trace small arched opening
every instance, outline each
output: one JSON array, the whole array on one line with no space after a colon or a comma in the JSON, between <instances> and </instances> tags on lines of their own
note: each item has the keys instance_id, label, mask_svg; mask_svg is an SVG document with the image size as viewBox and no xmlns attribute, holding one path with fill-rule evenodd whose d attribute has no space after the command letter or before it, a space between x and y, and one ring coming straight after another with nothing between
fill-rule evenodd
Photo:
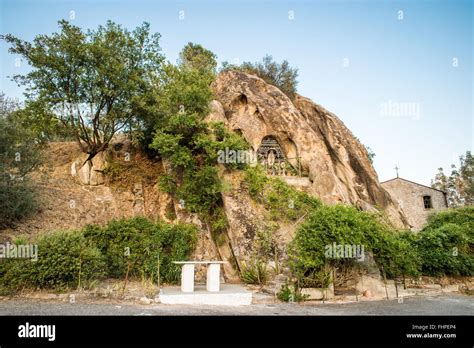
<instances>
[{"instance_id":1,"label":"small arched opening","mask_svg":"<svg viewBox=\"0 0 474 348\"><path fill-rule=\"evenodd\" d=\"M296 146L290 146L295 144L290 140L291 143L286 144L285 142L280 143L275 136L269 135L263 138L257 152L257 157L259 162L266 170L268 174L273 175L292 176L299 175L297 161ZM289 158L288 154L294 155L294 158ZM293 165L292 160L296 160ZM287 152L288 149L291 152Z\"/></svg>"}]
</instances>

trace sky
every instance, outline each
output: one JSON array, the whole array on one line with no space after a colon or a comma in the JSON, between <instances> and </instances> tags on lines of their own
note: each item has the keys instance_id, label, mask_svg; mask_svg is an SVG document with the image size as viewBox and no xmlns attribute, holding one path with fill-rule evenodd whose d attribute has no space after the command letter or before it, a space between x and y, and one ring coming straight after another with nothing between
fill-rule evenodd
<instances>
[{"instance_id":1,"label":"sky","mask_svg":"<svg viewBox=\"0 0 474 348\"><path fill-rule=\"evenodd\" d=\"M447 170L468 150L472 151L474 142L473 101L473 30L473 1L308 1L215 1L75 0L0 0L0 34L10 33L25 40L32 40L36 35L56 32L58 20L65 19L85 29L93 29L110 19L132 30L146 20L151 24L151 31L161 33L161 47L168 60L175 62L182 47L189 42L199 43L217 54L219 62L257 61L269 53L278 61L285 59L299 71L298 92L336 114L362 143L371 148L375 154L374 165L381 181L393 178L398 165L400 177L428 185L440 166ZM16 56L8 53L8 44L0 41L0 88L7 96L22 99L23 89L10 80L9 76L27 72L30 68Z\"/></svg>"}]
</instances>

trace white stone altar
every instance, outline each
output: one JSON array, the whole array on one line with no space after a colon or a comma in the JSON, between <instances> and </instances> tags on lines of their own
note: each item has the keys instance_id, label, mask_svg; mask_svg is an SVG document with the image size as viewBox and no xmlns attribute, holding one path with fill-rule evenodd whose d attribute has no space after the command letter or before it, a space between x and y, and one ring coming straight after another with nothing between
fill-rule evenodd
<instances>
[{"instance_id":1,"label":"white stone altar","mask_svg":"<svg viewBox=\"0 0 474 348\"><path fill-rule=\"evenodd\" d=\"M220 271L221 265L227 261L177 261L173 263L182 265L181 280L181 287L167 287L160 290L159 298L161 303L166 304L210 305L228 305L233 306L250 305L252 301L252 293L242 286L237 284L220 284ZM203 264L207 265L207 274L206 285L194 285L194 270L196 264Z\"/></svg>"},{"instance_id":2,"label":"white stone altar","mask_svg":"<svg viewBox=\"0 0 474 348\"><path fill-rule=\"evenodd\" d=\"M206 287L207 291L212 292L220 292L220 265L228 262L226 261L176 261L172 263L183 265L182 266L181 279L181 292L194 292L194 275L195 265L200 264L204 264L208 265L207 272Z\"/></svg>"}]
</instances>

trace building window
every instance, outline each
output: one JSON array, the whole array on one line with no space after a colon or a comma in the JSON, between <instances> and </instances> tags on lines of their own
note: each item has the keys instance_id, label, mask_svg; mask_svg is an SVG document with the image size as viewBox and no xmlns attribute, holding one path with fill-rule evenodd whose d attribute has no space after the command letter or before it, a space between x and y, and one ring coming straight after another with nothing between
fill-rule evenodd
<instances>
[{"instance_id":1,"label":"building window","mask_svg":"<svg viewBox=\"0 0 474 348\"><path fill-rule=\"evenodd\" d=\"M431 196L423 196L423 201L425 210L426 209L431 209L433 208L431 198Z\"/></svg>"}]
</instances>

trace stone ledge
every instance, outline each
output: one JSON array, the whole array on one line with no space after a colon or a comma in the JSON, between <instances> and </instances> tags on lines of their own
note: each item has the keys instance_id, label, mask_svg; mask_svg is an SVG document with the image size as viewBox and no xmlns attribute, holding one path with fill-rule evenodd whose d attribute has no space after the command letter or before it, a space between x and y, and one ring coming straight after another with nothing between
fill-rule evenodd
<instances>
[{"instance_id":1,"label":"stone ledge","mask_svg":"<svg viewBox=\"0 0 474 348\"><path fill-rule=\"evenodd\" d=\"M308 177L288 176L276 176L286 182L287 184L292 186L307 187L311 187L311 182Z\"/></svg>"}]
</instances>

